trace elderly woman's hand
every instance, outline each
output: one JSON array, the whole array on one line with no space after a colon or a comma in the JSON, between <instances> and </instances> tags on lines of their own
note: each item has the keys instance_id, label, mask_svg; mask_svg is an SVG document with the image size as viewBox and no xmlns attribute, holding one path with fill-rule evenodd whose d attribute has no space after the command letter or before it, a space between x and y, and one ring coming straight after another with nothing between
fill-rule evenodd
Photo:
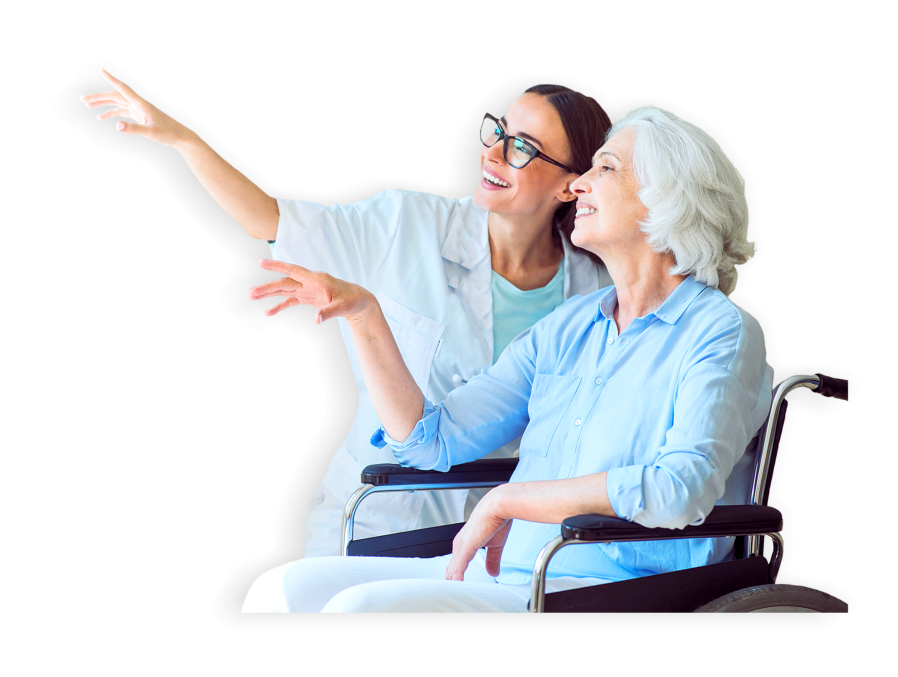
<instances>
[{"instance_id":1,"label":"elderly woman's hand","mask_svg":"<svg viewBox=\"0 0 898 677\"><path fill-rule=\"evenodd\" d=\"M468 565L480 548L487 547L486 570L490 576L498 576L501 556L513 520L501 516L498 507L503 487L500 486L489 492L476 506L468 520L453 540L452 556L445 572L445 579L462 581Z\"/></svg>"},{"instance_id":2,"label":"elderly woman's hand","mask_svg":"<svg viewBox=\"0 0 898 677\"><path fill-rule=\"evenodd\" d=\"M259 261L262 268L287 275L285 278L255 287L250 290L250 297L255 300L278 296L288 298L265 312L270 316L298 304L310 305L318 309L316 325L333 317L343 317L350 321L362 319L368 311L377 305L376 299L369 291L360 286L332 277L326 273L310 271L300 266L272 260L264 259Z\"/></svg>"}]
</instances>

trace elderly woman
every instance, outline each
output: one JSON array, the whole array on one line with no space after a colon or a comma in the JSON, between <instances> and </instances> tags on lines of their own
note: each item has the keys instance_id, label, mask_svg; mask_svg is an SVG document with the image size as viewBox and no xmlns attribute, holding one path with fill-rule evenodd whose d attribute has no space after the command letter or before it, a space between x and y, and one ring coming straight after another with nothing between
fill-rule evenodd
<instances>
[{"instance_id":1,"label":"elderly woman","mask_svg":"<svg viewBox=\"0 0 898 677\"><path fill-rule=\"evenodd\" d=\"M348 320L371 396L382 423L371 442L389 446L402 465L441 470L478 458L521 434L520 461L510 483L489 491L455 539L451 556L428 559L332 558L294 562L264 574L253 585L244 604L245 611L525 611L534 559L564 518L586 512L614 516L652 527L680 528L702 522L715 505L745 503L751 476L745 448L764 420L771 400L772 370L766 365L763 334L756 320L727 299L736 282L735 266L751 257L742 179L716 143L701 130L658 108L641 108L613 126L588 171L570 186L578 197L573 243L602 257L615 285L569 301L516 338L493 366L435 406L425 398L409 374L373 296L360 287L290 265L265 260L263 267L290 276L253 289L252 297L287 296L269 315L300 302L318 307L317 322L340 315ZM547 592L720 562L733 556L731 539L692 540L587 545L561 551L549 567Z\"/></svg>"}]
</instances>

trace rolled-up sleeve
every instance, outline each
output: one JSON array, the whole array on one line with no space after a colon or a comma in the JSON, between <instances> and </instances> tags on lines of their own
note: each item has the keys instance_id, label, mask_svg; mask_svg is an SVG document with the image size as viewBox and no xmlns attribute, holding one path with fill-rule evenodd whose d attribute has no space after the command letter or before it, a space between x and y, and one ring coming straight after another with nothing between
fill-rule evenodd
<instances>
[{"instance_id":1,"label":"rolled-up sleeve","mask_svg":"<svg viewBox=\"0 0 898 677\"><path fill-rule=\"evenodd\" d=\"M610 503L619 517L650 527L682 528L688 525L701 523L724 493L726 480L759 425L755 413L759 393L748 394L738 378L725 368L699 364L690 369L678 387L673 424L667 432L665 441L651 464L630 466L608 470L607 489Z\"/></svg>"}]
</instances>

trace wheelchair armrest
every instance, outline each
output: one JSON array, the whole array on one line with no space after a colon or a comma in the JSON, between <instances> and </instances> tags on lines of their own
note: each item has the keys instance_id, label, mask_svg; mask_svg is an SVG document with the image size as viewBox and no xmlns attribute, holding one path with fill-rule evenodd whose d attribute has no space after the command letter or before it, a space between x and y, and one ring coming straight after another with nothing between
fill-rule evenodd
<instances>
[{"instance_id":1,"label":"wheelchair armrest","mask_svg":"<svg viewBox=\"0 0 898 677\"><path fill-rule=\"evenodd\" d=\"M421 470L396 464L378 464L366 466L361 475L361 483L379 486L389 485L394 486L435 484L494 483L499 484L508 482L518 462L518 458L501 458L499 459L482 459L467 463L453 466L446 472L431 470Z\"/></svg>"},{"instance_id":2,"label":"wheelchair armrest","mask_svg":"<svg viewBox=\"0 0 898 677\"><path fill-rule=\"evenodd\" d=\"M563 538L586 542L643 541L769 534L781 531L783 525L781 512L768 506L752 505L721 505L715 507L702 524L697 526L688 526L682 529L650 528L625 520L599 515L581 515L565 519L561 530Z\"/></svg>"}]
</instances>

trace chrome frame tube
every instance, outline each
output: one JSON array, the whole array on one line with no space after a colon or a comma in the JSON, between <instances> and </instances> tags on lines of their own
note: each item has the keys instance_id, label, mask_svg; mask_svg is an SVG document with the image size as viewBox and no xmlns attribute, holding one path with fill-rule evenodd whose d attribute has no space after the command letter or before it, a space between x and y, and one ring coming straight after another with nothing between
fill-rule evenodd
<instances>
[{"instance_id":1,"label":"chrome frame tube","mask_svg":"<svg viewBox=\"0 0 898 677\"><path fill-rule=\"evenodd\" d=\"M770 452L776 432L776 426L772 424L779 415L782 404L789 392L799 387L803 387L812 389L819 386L820 380L816 375L797 375L789 378L778 385L774 391L769 418L770 424L768 425L763 442L756 461L755 473L752 485L751 504L760 505L768 483L770 459ZM747 536L747 551L750 556L760 555L761 536Z\"/></svg>"},{"instance_id":2,"label":"chrome frame tube","mask_svg":"<svg viewBox=\"0 0 898 677\"><path fill-rule=\"evenodd\" d=\"M572 539L566 539L560 535L551 541L540 551L535 562L533 572L530 605L530 613L544 613L546 574L549 562L557 551L568 545L582 542Z\"/></svg>"},{"instance_id":3,"label":"chrome frame tube","mask_svg":"<svg viewBox=\"0 0 898 677\"><path fill-rule=\"evenodd\" d=\"M770 583L775 583L782 559L784 548L784 541L780 533L774 532L772 533L764 534L772 539L773 545L773 550L769 566L769 575Z\"/></svg>"},{"instance_id":4,"label":"chrome frame tube","mask_svg":"<svg viewBox=\"0 0 898 677\"><path fill-rule=\"evenodd\" d=\"M381 485L363 484L353 492L344 507L342 517L340 552L341 556L347 556L348 545L353 541L354 517L357 509L362 500L372 493L404 491L410 492L417 491L431 491L461 489L482 488L498 486L506 482L471 482L467 483L425 484L391 485Z\"/></svg>"},{"instance_id":5,"label":"chrome frame tube","mask_svg":"<svg viewBox=\"0 0 898 677\"><path fill-rule=\"evenodd\" d=\"M375 485L369 484L363 484L353 492L344 506L342 518L340 552L342 556L346 556L348 545L352 540L355 513L359 504L364 497L376 489Z\"/></svg>"},{"instance_id":6,"label":"chrome frame tube","mask_svg":"<svg viewBox=\"0 0 898 677\"><path fill-rule=\"evenodd\" d=\"M538 554L533 571L530 606L530 613L545 613L545 600L546 572L551 559L561 548L574 544L594 544L602 541L582 541L574 539L566 539L562 536L558 536L548 543ZM773 550L768 569L768 576L771 583L775 583L782 560L784 549L784 540L779 532L770 532L757 537L766 536L770 537L773 543ZM614 541L618 542L629 542L627 541Z\"/></svg>"}]
</instances>

